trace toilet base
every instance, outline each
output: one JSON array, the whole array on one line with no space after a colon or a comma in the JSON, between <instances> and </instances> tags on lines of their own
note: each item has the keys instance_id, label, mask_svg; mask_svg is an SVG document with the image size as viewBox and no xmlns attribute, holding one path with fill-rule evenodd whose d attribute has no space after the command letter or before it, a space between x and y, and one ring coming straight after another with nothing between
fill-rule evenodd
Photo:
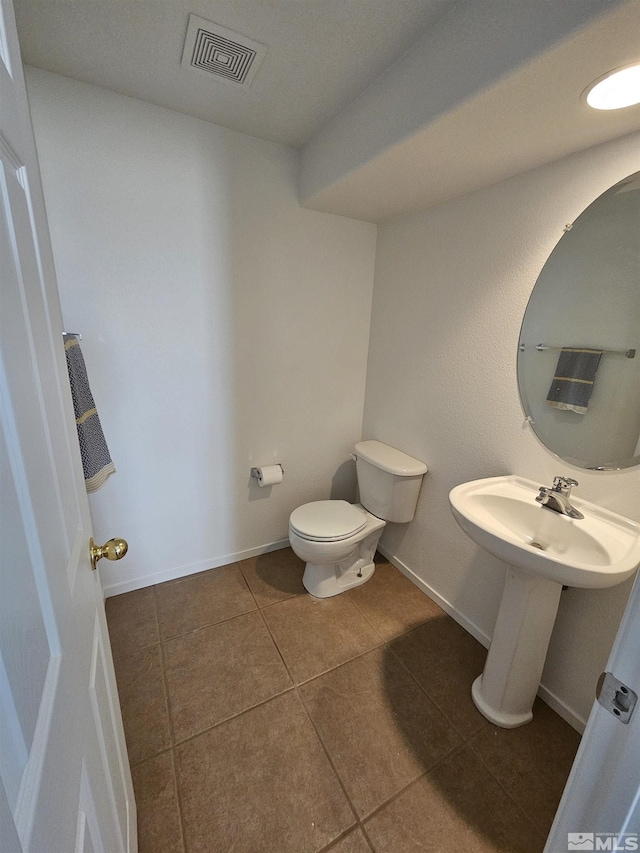
<instances>
[{"instance_id":1,"label":"toilet base","mask_svg":"<svg viewBox=\"0 0 640 853\"><path fill-rule=\"evenodd\" d=\"M342 563L322 564L307 563L305 569L302 581L305 588L311 595L317 598L328 598L339 594L347 590L361 585L370 579L375 570L375 564L371 561L359 560L345 568Z\"/></svg>"}]
</instances>

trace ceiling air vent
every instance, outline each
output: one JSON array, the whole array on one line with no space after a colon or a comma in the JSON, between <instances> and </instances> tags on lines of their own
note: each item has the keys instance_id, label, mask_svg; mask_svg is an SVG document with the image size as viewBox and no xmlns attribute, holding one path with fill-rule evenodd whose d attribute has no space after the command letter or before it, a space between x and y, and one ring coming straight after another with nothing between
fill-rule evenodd
<instances>
[{"instance_id":1,"label":"ceiling air vent","mask_svg":"<svg viewBox=\"0 0 640 853\"><path fill-rule=\"evenodd\" d=\"M249 86L266 52L266 47L239 34L211 22L202 19L194 15L190 15L182 59L183 66L229 81Z\"/></svg>"}]
</instances>

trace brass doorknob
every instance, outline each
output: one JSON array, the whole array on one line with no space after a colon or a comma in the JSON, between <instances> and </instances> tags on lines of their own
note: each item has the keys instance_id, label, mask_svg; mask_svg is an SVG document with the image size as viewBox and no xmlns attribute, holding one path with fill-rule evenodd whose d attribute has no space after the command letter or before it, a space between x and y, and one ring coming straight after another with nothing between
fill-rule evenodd
<instances>
[{"instance_id":1,"label":"brass doorknob","mask_svg":"<svg viewBox=\"0 0 640 853\"><path fill-rule=\"evenodd\" d=\"M89 550L92 568L95 570L97 561L104 557L110 560L118 560L126 555L128 548L128 544L124 539L118 538L111 539L102 546L97 546L91 537Z\"/></svg>"}]
</instances>

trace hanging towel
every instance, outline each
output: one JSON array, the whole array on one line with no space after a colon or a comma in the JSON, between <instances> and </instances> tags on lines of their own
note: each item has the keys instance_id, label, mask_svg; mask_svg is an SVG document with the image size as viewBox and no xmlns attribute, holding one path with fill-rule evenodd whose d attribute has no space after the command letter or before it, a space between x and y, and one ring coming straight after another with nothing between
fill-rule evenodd
<instances>
[{"instance_id":1,"label":"hanging towel","mask_svg":"<svg viewBox=\"0 0 640 853\"><path fill-rule=\"evenodd\" d=\"M559 357L552 383L547 396L546 405L565 410L569 410L582 414L586 413L593 388L595 377L602 354L600 350L573 348L563 348Z\"/></svg>"},{"instance_id":2,"label":"hanging towel","mask_svg":"<svg viewBox=\"0 0 640 853\"><path fill-rule=\"evenodd\" d=\"M88 381L85 363L77 338L72 335L66 335L65 350L83 468L87 492L94 492L102 486L110 474L116 470L109 453Z\"/></svg>"}]
</instances>

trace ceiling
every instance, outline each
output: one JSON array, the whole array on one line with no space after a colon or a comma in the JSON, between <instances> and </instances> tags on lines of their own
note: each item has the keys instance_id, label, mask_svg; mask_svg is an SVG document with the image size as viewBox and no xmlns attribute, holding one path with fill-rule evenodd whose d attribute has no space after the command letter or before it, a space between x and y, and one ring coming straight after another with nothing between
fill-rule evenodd
<instances>
[{"instance_id":1,"label":"ceiling","mask_svg":"<svg viewBox=\"0 0 640 853\"><path fill-rule=\"evenodd\" d=\"M590 109L581 96L589 84L608 71L640 60L640 0L620 4L539 50L531 50L534 19L525 30L520 27L518 2L512 3L517 15L511 20L512 44L524 33L517 56L483 76L487 59L498 52L488 32L482 41L485 48L465 78L459 70L455 87L450 83L437 108L427 111L409 128L389 139L388 122L383 123L387 139L376 141L383 131L376 127L376 117L383 113L378 102L371 97L376 87L369 89L367 104L362 97L351 106L350 111L328 125L303 149L300 196L306 206L377 223L449 200L593 146L640 130L640 105L623 110L607 112ZM396 64L397 86L387 73L386 101L398 102L409 86L409 71L401 75L404 58ZM419 55L433 55L438 46L444 55L449 45L439 28L441 38ZM449 41L459 43L463 36L461 22L451 32ZM495 5L493 0L472 0L476 7ZM419 73L412 100L418 102L421 82ZM502 13L502 30L509 24L506 13ZM529 4L543 10L547 2ZM638 140L638 167L640 171L640 136Z\"/></svg>"},{"instance_id":2,"label":"ceiling","mask_svg":"<svg viewBox=\"0 0 640 853\"><path fill-rule=\"evenodd\" d=\"M304 206L377 222L440 202L593 145L640 129L640 106L610 114L589 110L579 98L586 85L607 71L640 58L640 0L179 0L14 0L24 63L302 150L299 195ZM190 12L265 45L268 51L249 88L183 67L181 57Z\"/></svg>"},{"instance_id":3,"label":"ceiling","mask_svg":"<svg viewBox=\"0 0 640 853\"><path fill-rule=\"evenodd\" d=\"M306 142L392 63L453 4L455 0L79 0L14 0L23 61L27 64L140 99L261 138L298 148ZM190 12L267 46L266 56L248 90L237 84L180 67Z\"/></svg>"}]
</instances>

